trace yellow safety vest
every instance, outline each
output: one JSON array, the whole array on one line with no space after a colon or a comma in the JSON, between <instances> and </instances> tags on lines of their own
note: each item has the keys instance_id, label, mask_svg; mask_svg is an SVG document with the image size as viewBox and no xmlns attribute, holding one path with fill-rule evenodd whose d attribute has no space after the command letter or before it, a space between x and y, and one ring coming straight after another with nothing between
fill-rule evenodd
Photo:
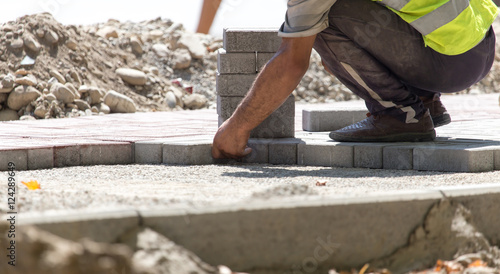
<instances>
[{"instance_id":1,"label":"yellow safety vest","mask_svg":"<svg viewBox=\"0 0 500 274\"><path fill-rule=\"evenodd\" d=\"M372 0L386 6L397 14L423 35L425 45L430 47L440 53L448 55L457 55L468 51L480 43L498 14L498 8L492 0Z\"/></svg>"}]
</instances>

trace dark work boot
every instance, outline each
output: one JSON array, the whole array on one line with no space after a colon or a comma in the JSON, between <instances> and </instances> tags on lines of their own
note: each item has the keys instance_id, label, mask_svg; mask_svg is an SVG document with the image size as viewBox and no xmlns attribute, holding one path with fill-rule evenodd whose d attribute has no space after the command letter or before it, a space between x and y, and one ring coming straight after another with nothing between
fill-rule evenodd
<instances>
[{"instance_id":1,"label":"dark work boot","mask_svg":"<svg viewBox=\"0 0 500 274\"><path fill-rule=\"evenodd\" d=\"M406 142L431 141L435 139L436 135L431 117L429 111L427 110L417 123L405 123L389 115L374 115L368 114L367 118L357 123L332 132L330 134L330 138L336 141L345 142Z\"/></svg>"},{"instance_id":2,"label":"dark work boot","mask_svg":"<svg viewBox=\"0 0 500 274\"><path fill-rule=\"evenodd\" d=\"M423 102L424 106L430 110L430 114L432 118L434 125L435 128L446 125L450 123L451 123L451 117L442 103L438 94L434 95L436 96L430 98L426 97L420 97L421 101Z\"/></svg>"}]
</instances>

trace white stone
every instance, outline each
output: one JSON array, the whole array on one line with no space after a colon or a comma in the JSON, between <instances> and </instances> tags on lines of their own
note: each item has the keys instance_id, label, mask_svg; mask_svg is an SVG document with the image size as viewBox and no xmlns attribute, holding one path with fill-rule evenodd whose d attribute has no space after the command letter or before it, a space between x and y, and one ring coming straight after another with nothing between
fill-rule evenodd
<instances>
[{"instance_id":1,"label":"white stone","mask_svg":"<svg viewBox=\"0 0 500 274\"><path fill-rule=\"evenodd\" d=\"M55 69L51 69L50 71L49 69L49 73L52 77L56 78L59 83L64 84L66 83L66 81L64 77L60 72Z\"/></svg>"},{"instance_id":2,"label":"white stone","mask_svg":"<svg viewBox=\"0 0 500 274\"><path fill-rule=\"evenodd\" d=\"M124 95L112 90L108 91L108 92L104 98L104 103L110 108L111 112L116 113L135 113L136 109L136 107L132 99Z\"/></svg>"},{"instance_id":3,"label":"white stone","mask_svg":"<svg viewBox=\"0 0 500 274\"><path fill-rule=\"evenodd\" d=\"M28 75L23 77L15 79L15 83L19 85L36 86L38 82L35 76L33 75Z\"/></svg>"},{"instance_id":4,"label":"white stone","mask_svg":"<svg viewBox=\"0 0 500 274\"><path fill-rule=\"evenodd\" d=\"M30 86L18 86L11 92L8 98L7 103L8 107L11 109L16 111L21 109L22 107L26 106L38 98L41 94L39 91L34 88Z\"/></svg>"},{"instance_id":5,"label":"white stone","mask_svg":"<svg viewBox=\"0 0 500 274\"><path fill-rule=\"evenodd\" d=\"M152 47L153 50L157 56L162 57L167 57L169 53L170 50L168 49L167 45L163 44L154 44Z\"/></svg>"},{"instance_id":6,"label":"white stone","mask_svg":"<svg viewBox=\"0 0 500 274\"><path fill-rule=\"evenodd\" d=\"M36 40L31 34L26 34L24 38L24 45L29 49L34 52L38 53L41 48L40 44Z\"/></svg>"},{"instance_id":7,"label":"white stone","mask_svg":"<svg viewBox=\"0 0 500 274\"><path fill-rule=\"evenodd\" d=\"M126 83L128 83L132 85L137 85L141 86L146 84L147 82L147 75L143 72L138 70L126 68L120 68L116 70L117 75L121 77Z\"/></svg>"},{"instance_id":8,"label":"white stone","mask_svg":"<svg viewBox=\"0 0 500 274\"><path fill-rule=\"evenodd\" d=\"M186 108L193 109L199 109L205 107L208 101L206 97L200 94L192 94L183 98L183 101Z\"/></svg>"},{"instance_id":9,"label":"white stone","mask_svg":"<svg viewBox=\"0 0 500 274\"><path fill-rule=\"evenodd\" d=\"M10 121L19 120L19 116L17 112L18 111L15 111L10 109L0 110L0 121Z\"/></svg>"},{"instance_id":10,"label":"white stone","mask_svg":"<svg viewBox=\"0 0 500 274\"><path fill-rule=\"evenodd\" d=\"M59 100L67 104L68 103L72 103L76 99L75 95L69 88L64 85L60 83L54 83L49 91Z\"/></svg>"},{"instance_id":11,"label":"white stone","mask_svg":"<svg viewBox=\"0 0 500 274\"><path fill-rule=\"evenodd\" d=\"M179 49L175 51L174 52L172 59L172 65L173 69L184 69L189 68L191 64L192 58L189 51L186 49Z\"/></svg>"},{"instance_id":12,"label":"white stone","mask_svg":"<svg viewBox=\"0 0 500 274\"><path fill-rule=\"evenodd\" d=\"M118 33L116 28L112 26L104 26L103 28L99 29L96 33L96 35L107 39L112 38L119 38Z\"/></svg>"},{"instance_id":13,"label":"white stone","mask_svg":"<svg viewBox=\"0 0 500 274\"><path fill-rule=\"evenodd\" d=\"M59 41L59 37L57 33L51 30L50 30L46 32L44 38L45 36L45 40L50 44L55 44Z\"/></svg>"},{"instance_id":14,"label":"white stone","mask_svg":"<svg viewBox=\"0 0 500 274\"><path fill-rule=\"evenodd\" d=\"M175 95L172 91L168 91L166 95L166 101L169 108L175 108L175 107L177 104L177 99Z\"/></svg>"},{"instance_id":15,"label":"white stone","mask_svg":"<svg viewBox=\"0 0 500 274\"><path fill-rule=\"evenodd\" d=\"M181 37L178 42L179 47L182 47L188 49L192 57L196 59L201 59L207 53L207 49L206 48L202 43L197 35L192 33L184 33Z\"/></svg>"}]
</instances>

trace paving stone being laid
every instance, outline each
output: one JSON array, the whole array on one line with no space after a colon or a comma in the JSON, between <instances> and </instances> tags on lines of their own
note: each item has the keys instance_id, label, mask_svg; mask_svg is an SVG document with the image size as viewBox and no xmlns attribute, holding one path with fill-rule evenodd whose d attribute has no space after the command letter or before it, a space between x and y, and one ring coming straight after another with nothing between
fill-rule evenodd
<instances>
[{"instance_id":1,"label":"paving stone being laid","mask_svg":"<svg viewBox=\"0 0 500 274\"><path fill-rule=\"evenodd\" d=\"M212 141L203 141L167 142L162 145L163 150L162 154L163 158L163 164L186 165L203 165L214 164L214 160L211 155L212 145Z\"/></svg>"},{"instance_id":2,"label":"paving stone being laid","mask_svg":"<svg viewBox=\"0 0 500 274\"><path fill-rule=\"evenodd\" d=\"M308 131L314 132L327 131L334 131L358 122L366 118L367 111L365 107L344 107L337 109L320 110L314 109L304 109L302 113L302 126L303 130Z\"/></svg>"},{"instance_id":3,"label":"paving stone being laid","mask_svg":"<svg viewBox=\"0 0 500 274\"><path fill-rule=\"evenodd\" d=\"M273 53L277 51L281 45L282 39L278 35L277 29L254 29L256 30L237 28L226 28L223 32L223 47L228 52L254 52Z\"/></svg>"},{"instance_id":4,"label":"paving stone being laid","mask_svg":"<svg viewBox=\"0 0 500 274\"><path fill-rule=\"evenodd\" d=\"M292 95L274 112L256 128L251 132L251 138L293 138L295 133L295 97ZM217 96L217 110L219 117L219 126L232 115L243 98L244 97L238 97L232 96L228 97L222 96Z\"/></svg>"}]
</instances>

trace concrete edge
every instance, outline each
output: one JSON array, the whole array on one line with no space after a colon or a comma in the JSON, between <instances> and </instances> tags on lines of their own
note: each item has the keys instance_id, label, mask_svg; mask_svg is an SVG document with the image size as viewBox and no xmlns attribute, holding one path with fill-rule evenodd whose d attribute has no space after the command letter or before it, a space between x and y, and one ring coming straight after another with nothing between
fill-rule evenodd
<instances>
[{"instance_id":1,"label":"concrete edge","mask_svg":"<svg viewBox=\"0 0 500 274\"><path fill-rule=\"evenodd\" d=\"M89 212L76 214L72 211L41 214L19 214L19 226L33 225L68 239L77 240L84 236L100 242L120 242L123 236L142 227L150 227L190 250L212 265L224 264L241 271L288 271L293 265L304 266L313 259L318 270L323 270L333 266L340 268L361 267L366 262L386 256L407 244L409 236L424 220L430 208L441 200L446 198L462 203L470 210L479 230L495 244L500 243L500 233L495 228L500 227L500 219L491 218L491 214L500 211L500 183L476 186L445 187L427 190L397 192L385 195L308 200L270 201L257 200L249 204L230 205L201 208L138 210L130 209L102 212ZM321 247L323 254L329 254L328 260L321 260L315 256ZM283 251L291 248L296 251L292 254Z\"/></svg>"}]
</instances>

